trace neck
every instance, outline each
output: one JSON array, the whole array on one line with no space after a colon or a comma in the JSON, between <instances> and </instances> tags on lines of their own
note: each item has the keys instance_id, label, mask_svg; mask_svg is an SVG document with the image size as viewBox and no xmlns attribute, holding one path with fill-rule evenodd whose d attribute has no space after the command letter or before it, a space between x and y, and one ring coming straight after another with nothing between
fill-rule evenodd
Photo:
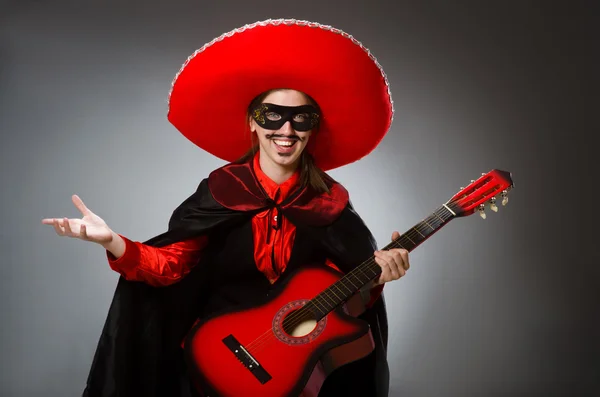
<instances>
[{"instance_id":1,"label":"neck","mask_svg":"<svg viewBox=\"0 0 600 397\"><path fill-rule=\"evenodd\" d=\"M300 158L294 163L287 166L283 166L274 162L266 155L261 155L259 152L259 163L262 171L266 175L273 181L278 184L281 184L287 180L293 175L297 168L299 163Z\"/></svg>"}]
</instances>

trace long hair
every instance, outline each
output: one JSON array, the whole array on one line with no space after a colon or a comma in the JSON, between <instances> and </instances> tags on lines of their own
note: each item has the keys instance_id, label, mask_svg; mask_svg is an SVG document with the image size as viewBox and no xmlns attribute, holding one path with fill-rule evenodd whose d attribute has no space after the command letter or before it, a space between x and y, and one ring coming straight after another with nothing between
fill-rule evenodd
<instances>
[{"instance_id":1,"label":"long hair","mask_svg":"<svg viewBox=\"0 0 600 397\"><path fill-rule=\"evenodd\" d=\"M299 164L300 172L300 180L303 185L308 185L319 193L330 193L328 183L333 182L333 179L315 164L313 156L307 151L305 147L300 156ZM233 163L241 164L250 161L259 150L259 144L254 134L251 133L252 146L248 151ZM249 105L247 111L246 121L250 120L252 114L252 110L257 106L271 93L282 89L272 89L261 94L254 98ZM306 94L304 94L309 102L319 110L319 107L315 100ZM314 133L318 132L318 124L313 130Z\"/></svg>"}]
</instances>

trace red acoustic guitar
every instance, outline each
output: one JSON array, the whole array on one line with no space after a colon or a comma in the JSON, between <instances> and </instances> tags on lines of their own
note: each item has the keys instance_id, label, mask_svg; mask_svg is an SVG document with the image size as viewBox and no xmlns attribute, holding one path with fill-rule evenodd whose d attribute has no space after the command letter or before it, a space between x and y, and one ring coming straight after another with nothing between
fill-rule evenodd
<instances>
[{"instance_id":1,"label":"red acoustic guitar","mask_svg":"<svg viewBox=\"0 0 600 397\"><path fill-rule=\"evenodd\" d=\"M184 346L195 372L200 374L199 385L209 397L241 397L245 396L276 397L291 396L316 397L327 375L338 367L366 356L375 348L368 323L354 317L359 311L352 311L353 303L360 301L358 291L381 274L381 270L372 257L345 275L325 266L303 268L286 279L264 304L252 308L229 312L196 324L190 332ZM429 216L383 249L404 248L410 252L454 218L472 214L477 210L485 220L484 203L489 201L490 208L497 212L496 199L500 197L504 206L508 199L507 192L514 186L509 172L493 170L473 181Z\"/></svg>"}]
</instances>

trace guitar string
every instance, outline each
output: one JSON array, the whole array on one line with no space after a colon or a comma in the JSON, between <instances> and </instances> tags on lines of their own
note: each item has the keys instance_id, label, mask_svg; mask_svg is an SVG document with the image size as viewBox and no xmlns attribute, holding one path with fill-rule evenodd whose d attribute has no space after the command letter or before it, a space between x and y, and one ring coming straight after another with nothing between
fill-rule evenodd
<instances>
[{"instance_id":1,"label":"guitar string","mask_svg":"<svg viewBox=\"0 0 600 397\"><path fill-rule=\"evenodd\" d=\"M344 286L348 291L353 292L344 282L345 279L357 289L356 285L352 282L350 275L360 280L355 273L360 273L373 279L377 274L371 276L366 273L373 264L377 265L373 256L366 261L359 265L331 286L323 291L325 296L319 297L318 295L290 316L285 319L286 327L291 328L296 326L305 319L307 306L311 304L322 313L324 311L316 305L318 303L325 308L325 315L334 309L327 310L331 303L335 303L335 299L330 294L330 292L339 299L333 288L334 286L343 295L344 293L338 285ZM400 242L405 236L414 243L410 237L416 238L419 234L423 238L423 234L417 229L424 227L423 222L433 229L438 229L446 221L437 213L441 208L432 213L438 218L433 218L436 222L430 221L436 226L433 228L425 221L434 216L431 215L405 233L388 245L388 247L397 246L404 248ZM275 338L272 327L247 345L246 348L250 350L257 351L271 336ZM430 233L429 229L422 232ZM331 302L326 301L329 298ZM338 302L334 307L340 304Z\"/></svg>"},{"instance_id":2,"label":"guitar string","mask_svg":"<svg viewBox=\"0 0 600 397\"><path fill-rule=\"evenodd\" d=\"M321 299L326 303L319 302L325 309L325 315L333 309L328 310L326 305L330 305L331 303L327 301L327 298L331 299L335 304L335 300L329 294L328 290L331 288L336 287L340 293L345 294L336 284L341 284L352 293L352 291L348 286L344 284L344 278L348 281L356 288L349 276L353 276L359 280L354 273L358 272L371 278L374 278L377 274L370 276L365 273L373 264L377 265L373 256L366 261L356 267L344 277L327 289L322 292L327 296L320 297L318 295L290 316L286 318L287 326L292 328L299 324L305 318L306 310L302 311L311 303L317 310L322 311L315 303ZM410 237L416 237L417 235L414 230L422 236L424 235L418 231L418 228L423 226L423 220L421 223L411 229L406 233L402 235L391 243L387 247L396 246L403 248L400 242L401 239L406 236L414 243ZM248 344L247 348L255 349L264 337L269 337L271 333L274 337L275 336L271 328ZM434 213L442 222L431 229L437 229L447 221L441 218L437 212L441 209L437 209ZM339 299L339 298L332 289L333 294ZM431 223L440 222L436 219L435 222L432 221ZM431 216L425 219L431 218ZM336 307L339 303L335 305Z\"/></svg>"},{"instance_id":3,"label":"guitar string","mask_svg":"<svg viewBox=\"0 0 600 397\"><path fill-rule=\"evenodd\" d=\"M335 286L342 294L344 293L337 285L338 283L342 285L352 293L352 290L343 282L345 278L356 288L349 276L353 276L360 281L362 281L353 273L358 272L368 276L366 273L367 269L376 273L369 278L374 278L377 274L375 270L370 269L370 266L376 263L373 256L369 260L358 266L350 272L343 278L334 284L331 288ZM305 318L306 310L301 310L307 308L309 304L311 304L320 311L323 311L315 304L319 299L319 295L310 301L300 309L284 320L288 323L287 327L293 327L297 325ZM414 231L418 233L423 237L422 233L418 231L418 227L423 227L423 222L420 223L391 243L388 247L397 246L404 248L401 244L400 241L403 237L408 236L409 240L414 243L409 236L416 237L417 235ZM275 336L271 328L248 345L251 349L257 349L258 345L262 345L263 337L268 338L272 335ZM434 229L441 227L447 220L442 219L438 213L439 209L434 212L435 216L443 222L440 223L436 218L435 222L430 219L430 222L436 224ZM323 292L327 295L322 297L326 304L331 304L327 301L327 297L331 298L327 289ZM327 310L327 307L325 313L326 314L334 309ZM332 288L333 294L337 296ZM433 218L431 216L425 219ZM431 225L428 225L431 229ZM320 304L324 306L322 302ZM336 302L332 299L334 303Z\"/></svg>"},{"instance_id":4,"label":"guitar string","mask_svg":"<svg viewBox=\"0 0 600 397\"><path fill-rule=\"evenodd\" d=\"M274 341L279 340L274 333L272 327L247 346L247 350L252 353L255 354ZM288 317L284 320L286 328L293 328L302 322L305 318L306 310L302 309L307 309L308 305L312 305L320 311L322 310L310 301L308 303ZM365 262L360 266L366 266L377 265L373 258ZM361 268L359 271L365 273ZM351 291L349 287L345 286L350 291ZM327 312L333 311L332 309Z\"/></svg>"}]
</instances>

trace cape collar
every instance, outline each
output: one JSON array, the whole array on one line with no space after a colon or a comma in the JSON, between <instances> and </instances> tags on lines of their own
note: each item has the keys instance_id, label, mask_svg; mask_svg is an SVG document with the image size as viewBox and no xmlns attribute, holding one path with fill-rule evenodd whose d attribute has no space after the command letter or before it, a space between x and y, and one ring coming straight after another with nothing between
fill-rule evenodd
<instances>
[{"instance_id":1,"label":"cape collar","mask_svg":"<svg viewBox=\"0 0 600 397\"><path fill-rule=\"evenodd\" d=\"M262 186L253 165L254 158L244 163L230 163L210 173L208 180L208 187L214 199L222 206L230 210L257 213L267 209L275 207L293 223L314 226L322 226L329 225L338 218L348 203L348 192L342 185L334 181L329 183L330 192L319 194L309 186L295 184L295 188L291 189L290 193L279 205L270 197Z\"/></svg>"}]
</instances>

